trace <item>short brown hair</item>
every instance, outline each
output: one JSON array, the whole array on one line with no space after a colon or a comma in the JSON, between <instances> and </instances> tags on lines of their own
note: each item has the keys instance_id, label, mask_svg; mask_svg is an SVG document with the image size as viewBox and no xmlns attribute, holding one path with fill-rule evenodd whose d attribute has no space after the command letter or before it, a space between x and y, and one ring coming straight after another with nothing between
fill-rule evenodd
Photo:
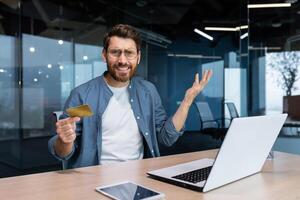
<instances>
[{"instance_id":1,"label":"short brown hair","mask_svg":"<svg viewBox=\"0 0 300 200\"><path fill-rule=\"evenodd\" d=\"M132 26L124 24L119 24L114 26L113 26L111 30L104 36L103 43L103 48L107 51L111 37L115 36L123 38L128 38L134 40L134 41L136 45L137 51L140 51L141 45L141 39L139 34L137 30L135 30Z\"/></svg>"}]
</instances>

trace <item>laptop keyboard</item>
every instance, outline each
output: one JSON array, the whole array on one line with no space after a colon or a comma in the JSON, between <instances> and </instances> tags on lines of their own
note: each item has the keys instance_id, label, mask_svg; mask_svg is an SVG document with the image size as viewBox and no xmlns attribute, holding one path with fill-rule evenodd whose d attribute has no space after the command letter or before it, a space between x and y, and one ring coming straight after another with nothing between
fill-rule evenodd
<instances>
[{"instance_id":1,"label":"laptop keyboard","mask_svg":"<svg viewBox=\"0 0 300 200\"><path fill-rule=\"evenodd\" d=\"M173 178L189 182L193 183L197 183L206 180L211 170L212 166L210 166L208 167L199 169L185 173L171 177Z\"/></svg>"}]
</instances>

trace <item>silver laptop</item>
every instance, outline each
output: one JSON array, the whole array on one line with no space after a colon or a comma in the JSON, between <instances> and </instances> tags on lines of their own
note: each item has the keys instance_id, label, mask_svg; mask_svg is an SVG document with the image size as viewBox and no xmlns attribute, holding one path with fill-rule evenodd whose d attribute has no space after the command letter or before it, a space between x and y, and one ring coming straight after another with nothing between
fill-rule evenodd
<instances>
[{"instance_id":1,"label":"silver laptop","mask_svg":"<svg viewBox=\"0 0 300 200\"><path fill-rule=\"evenodd\" d=\"M273 115L250 117L234 118L228 130L225 138L215 160L206 158L165 168L152 171L147 173L150 177L173 184L195 190L205 192L254 174L260 172L269 153L287 117L287 114L278 114Z\"/></svg>"}]
</instances>

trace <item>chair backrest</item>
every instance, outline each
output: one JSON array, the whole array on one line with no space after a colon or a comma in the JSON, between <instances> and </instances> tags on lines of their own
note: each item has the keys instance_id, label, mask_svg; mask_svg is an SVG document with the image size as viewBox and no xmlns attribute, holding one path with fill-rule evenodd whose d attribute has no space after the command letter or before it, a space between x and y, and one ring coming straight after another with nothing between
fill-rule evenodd
<instances>
[{"instance_id":1,"label":"chair backrest","mask_svg":"<svg viewBox=\"0 0 300 200\"><path fill-rule=\"evenodd\" d=\"M236 108L234 103L232 102L227 102L225 103L228 109L230 116L231 120L234 118L238 118L239 116L239 115Z\"/></svg>"},{"instance_id":2,"label":"chair backrest","mask_svg":"<svg viewBox=\"0 0 300 200\"><path fill-rule=\"evenodd\" d=\"M60 118L60 117L63 113L63 111L53 111L52 113L54 116L57 122Z\"/></svg>"},{"instance_id":3,"label":"chair backrest","mask_svg":"<svg viewBox=\"0 0 300 200\"><path fill-rule=\"evenodd\" d=\"M208 103L206 102L195 102L195 104L199 113L201 126L201 129L212 128L218 128L219 126L218 122L217 121L214 117L212 113Z\"/></svg>"},{"instance_id":4,"label":"chair backrest","mask_svg":"<svg viewBox=\"0 0 300 200\"><path fill-rule=\"evenodd\" d=\"M56 120L56 123L60 118L60 117L63 113L63 111L53 111L52 113ZM62 160L62 168L63 170L67 169L67 165L68 165L66 160Z\"/></svg>"}]
</instances>

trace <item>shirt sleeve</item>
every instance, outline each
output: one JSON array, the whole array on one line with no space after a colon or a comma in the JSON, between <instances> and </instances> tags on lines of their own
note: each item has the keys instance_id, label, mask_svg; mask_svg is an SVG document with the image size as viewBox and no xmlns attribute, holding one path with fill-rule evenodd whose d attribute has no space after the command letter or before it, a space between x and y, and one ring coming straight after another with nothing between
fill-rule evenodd
<instances>
[{"instance_id":1,"label":"shirt sleeve","mask_svg":"<svg viewBox=\"0 0 300 200\"><path fill-rule=\"evenodd\" d=\"M65 161L69 159L74 153L75 149L75 145L73 145L72 150L67 156L63 157L60 156L56 154L54 147L54 145L58 137L56 134L55 136L54 136L49 140L48 145L48 149L49 151L54 157L60 161Z\"/></svg>"},{"instance_id":2,"label":"shirt sleeve","mask_svg":"<svg viewBox=\"0 0 300 200\"><path fill-rule=\"evenodd\" d=\"M65 161L70 159L73 155L77 147L76 142L77 141L75 141L71 151L67 156L63 157L58 156L55 151L54 146L55 143L58 137L56 133L55 134L48 142L48 149L50 153L51 154L56 158L61 161ZM69 117L66 112L66 110L67 108L77 106L81 104L81 102L78 94L73 90L67 100L65 104L63 113L60 119L63 119ZM81 135L82 129L82 121L78 121L80 122L76 123L76 133L77 135Z\"/></svg>"},{"instance_id":3,"label":"shirt sleeve","mask_svg":"<svg viewBox=\"0 0 300 200\"><path fill-rule=\"evenodd\" d=\"M155 126L159 143L163 144L167 146L170 146L176 142L179 137L183 134L183 129L179 131L177 131L174 125L171 117L168 118L165 110L162 104L161 99L155 87L154 88L153 92L154 104Z\"/></svg>"}]
</instances>

